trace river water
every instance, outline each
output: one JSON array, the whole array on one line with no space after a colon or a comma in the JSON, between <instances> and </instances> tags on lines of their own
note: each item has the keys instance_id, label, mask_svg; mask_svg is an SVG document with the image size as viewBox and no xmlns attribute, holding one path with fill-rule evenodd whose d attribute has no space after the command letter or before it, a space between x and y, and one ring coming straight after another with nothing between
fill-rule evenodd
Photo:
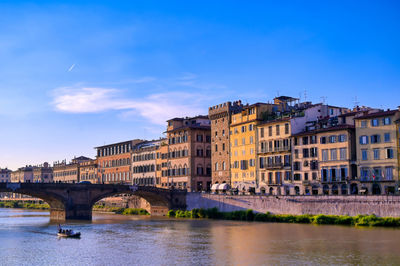
<instances>
[{"instance_id":1,"label":"river water","mask_svg":"<svg viewBox=\"0 0 400 266\"><path fill-rule=\"evenodd\" d=\"M336 265L375 264L400 265L400 229L382 228L358 228L342 226L317 226L311 225L202 220L175 220L163 218L124 216L96 213L92 222L69 222L66 226L82 233L81 239L60 239L56 237L57 224L49 223L49 213L42 211L32 211L16 209L0 209L0 265L287 265L291 264L302 265L318 265L325 264Z\"/></svg>"}]
</instances>

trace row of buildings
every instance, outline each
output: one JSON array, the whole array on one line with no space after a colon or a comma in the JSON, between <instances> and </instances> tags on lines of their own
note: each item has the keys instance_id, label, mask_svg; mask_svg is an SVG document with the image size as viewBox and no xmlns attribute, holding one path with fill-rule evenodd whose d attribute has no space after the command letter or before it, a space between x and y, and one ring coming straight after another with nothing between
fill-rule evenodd
<instances>
[{"instance_id":1,"label":"row of buildings","mask_svg":"<svg viewBox=\"0 0 400 266\"><path fill-rule=\"evenodd\" d=\"M223 103L209 108L208 116L177 118L168 120L164 138L149 141L137 139L95 147L97 151L95 160L82 156L69 161L55 162L51 168L48 163L38 166L27 166L14 171L1 169L0 182L75 182L88 181L92 183L119 183L185 189L189 191L213 191L218 192L231 190L241 193L257 193L279 195L366 194L397 194L399 189L399 136L400 110L383 110L367 107L356 107L352 110L322 103L301 102L295 98L280 95L271 103L242 104L241 101Z\"/></svg>"}]
</instances>

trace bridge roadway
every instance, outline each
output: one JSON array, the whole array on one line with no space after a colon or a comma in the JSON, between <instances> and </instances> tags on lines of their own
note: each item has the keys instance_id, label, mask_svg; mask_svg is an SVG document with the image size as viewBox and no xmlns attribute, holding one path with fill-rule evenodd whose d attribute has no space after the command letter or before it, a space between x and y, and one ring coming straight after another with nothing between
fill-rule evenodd
<instances>
[{"instance_id":1,"label":"bridge roadway","mask_svg":"<svg viewBox=\"0 0 400 266\"><path fill-rule=\"evenodd\" d=\"M51 183L0 183L0 192L9 192L23 194L42 199L50 205L50 220L92 220L92 207L98 201L104 198L119 194L129 194L141 197L148 201L151 206L164 207L170 209L186 209L186 191L182 190L172 190L146 186L115 185L113 184L89 184Z\"/></svg>"}]
</instances>

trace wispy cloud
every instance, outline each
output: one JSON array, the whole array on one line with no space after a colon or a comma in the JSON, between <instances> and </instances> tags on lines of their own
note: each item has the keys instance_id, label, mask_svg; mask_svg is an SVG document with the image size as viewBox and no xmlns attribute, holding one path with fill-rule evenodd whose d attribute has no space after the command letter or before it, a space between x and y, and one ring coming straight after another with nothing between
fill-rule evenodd
<instances>
[{"instance_id":1,"label":"wispy cloud","mask_svg":"<svg viewBox=\"0 0 400 266\"><path fill-rule=\"evenodd\" d=\"M178 91L154 94L151 94L140 99L134 99L125 97L122 90L107 88L81 87L83 88L64 88L56 89L53 94L54 95L53 104L57 111L72 113L96 113L117 110L121 111L124 116L133 116L138 115L149 120L152 124L165 125L165 121L173 117L186 116L190 116L200 114L204 114L207 110L204 96L197 93L183 92Z\"/></svg>"}]
</instances>

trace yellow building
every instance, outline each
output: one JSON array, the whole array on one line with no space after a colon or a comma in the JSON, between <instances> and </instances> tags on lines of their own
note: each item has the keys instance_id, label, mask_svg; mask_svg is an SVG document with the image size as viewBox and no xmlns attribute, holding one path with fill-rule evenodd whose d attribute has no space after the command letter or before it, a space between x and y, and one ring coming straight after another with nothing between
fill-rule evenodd
<instances>
[{"instance_id":1,"label":"yellow building","mask_svg":"<svg viewBox=\"0 0 400 266\"><path fill-rule=\"evenodd\" d=\"M258 183L256 169L256 156L257 158L256 150L257 146L256 145L257 141L256 126L268 116L273 113L275 105L274 104L260 103L244 106L242 112L232 115L232 121L230 127L230 140L231 152L230 156L231 170L231 186L238 189L241 192L255 192L255 191L259 184Z\"/></svg>"},{"instance_id":2,"label":"yellow building","mask_svg":"<svg viewBox=\"0 0 400 266\"><path fill-rule=\"evenodd\" d=\"M398 129L395 121L399 120L400 114L399 110L390 110L366 114L355 118L356 129L357 153L357 161L360 185L358 189L361 193L368 194L394 194L398 187L399 176L398 149Z\"/></svg>"},{"instance_id":3,"label":"yellow building","mask_svg":"<svg viewBox=\"0 0 400 266\"><path fill-rule=\"evenodd\" d=\"M267 193L271 195L280 195L283 193L282 188L283 181L291 181L291 140L290 117L269 121L263 122L257 127L258 139L257 145L258 145L257 153L258 157L257 161L258 165L258 178L260 182L260 191L262 194Z\"/></svg>"}]
</instances>

